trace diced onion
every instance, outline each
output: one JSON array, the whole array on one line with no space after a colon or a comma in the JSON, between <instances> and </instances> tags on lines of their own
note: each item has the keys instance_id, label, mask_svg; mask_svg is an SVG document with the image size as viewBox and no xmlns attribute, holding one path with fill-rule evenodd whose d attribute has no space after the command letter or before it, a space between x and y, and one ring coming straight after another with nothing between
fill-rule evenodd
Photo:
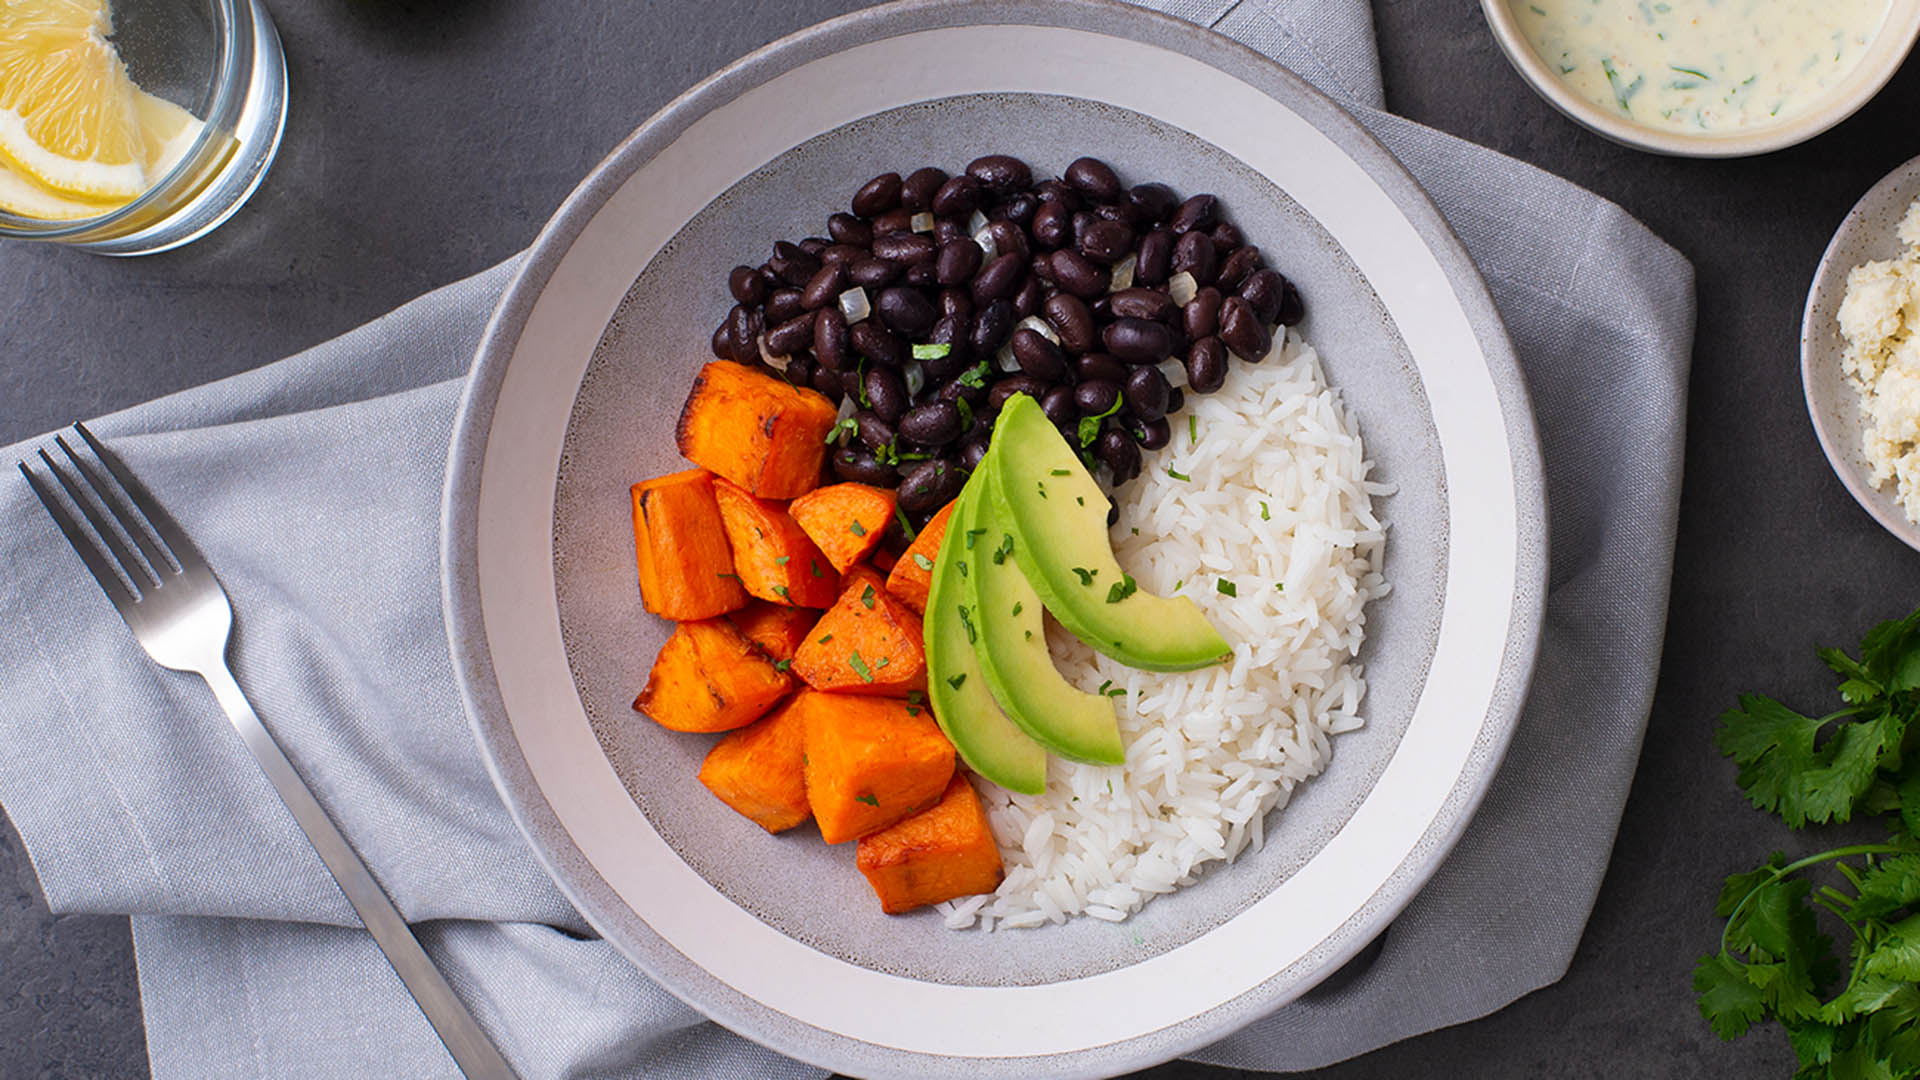
<instances>
[{"instance_id":1,"label":"diced onion","mask_svg":"<svg viewBox=\"0 0 1920 1080\"><path fill-rule=\"evenodd\" d=\"M982 211L976 209L970 216L967 225L968 234L976 236L987 229L990 223Z\"/></svg>"},{"instance_id":2,"label":"diced onion","mask_svg":"<svg viewBox=\"0 0 1920 1080\"><path fill-rule=\"evenodd\" d=\"M910 361L903 367L903 379L909 399L917 397L925 385L926 377L923 365L918 361Z\"/></svg>"},{"instance_id":3,"label":"diced onion","mask_svg":"<svg viewBox=\"0 0 1920 1080\"><path fill-rule=\"evenodd\" d=\"M1029 316L1020 320L1015 327L1015 332L1021 329L1030 329L1035 331L1055 345L1059 345L1060 341L1057 333L1048 321L1037 316Z\"/></svg>"},{"instance_id":4,"label":"diced onion","mask_svg":"<svg viewBox=\"0 0 1920 1080\"><path fill-rule=\"evenodd\" d=\"M990 232L984 229L972 234L972 239L983 251L983 263L993 261L998 255L997 246Z\"/></svg>"},{"instance_id":5,"label":"diced onion","mask_svg":"<svg viewBox=\"0 0 1920 1080\"><path fill-rule=\"evenodd\" d=\"M756 343L761 359L770 366L778 370L784 371L790 362L788 356L771 352L767 342L767 334L763 332L757 336Z\"/></svg>"},{"instance_id":6,"label":"diced onion","mask_svg":"<svg viewBox=\"0 0 1920 1080\"><path fill-rule=\"evenodd\" d=\"M851 325L867 318L871 313L871 307L864 288L856 286L841 293L838 297L838 305L847 323Z\"/></svg>"},{"instance_id":7,"label":"diced onion","mask_svg":"<svg viewBox=\"0 0 1920 1080\"><path fill-rule=\"evenodd\" d=\"M1198 284L1190 272L1182 271L1173 275L1167 282L1168 296L1179 306L1183 307L1193 300L1198 290Z\"/></svg>"},{"instance_id":8,"label":"diced onion","mask_svg":"<svg viewBox=\"0 0 1920 1080\"><path fill-rule=\"evenodd\" d=\"M1132 287L1137 264L1137 256L1130 253L1112 267L1109 292L1117 292Z\"/></svg>"},{"instance_id":9,"label":"diced onion","mask_svg":"<svg viewBox=\"0 0 1920 1080\"><path fill-rule=\"evenodd\" d=\"M909 229L916 233L929 233L935 230L935 217L929 212L923 211L912 215L909 222Z\"/></svg>"},{"instance_id":10,"label":"diced onion","mask_svg":"<svg viewBox=\"0 0 1920 1080\"><path fill-rule=\"evenodd\" d=\"M1168 381L1170 388L1184 388L1187 384L1187 375L1185 365L1179 358L1170 358L1157 365L1162 374Z\"/></svg>"},{"instance_id":11,"label":"diced onion","mask_svg":"<svg viewBox=\"0 0 1920 1080\"><path fill-rule=\"evenodd\" d=\"M996 368L1003 373L1015 373L1021 370L1020 364L1014 354L1010 344L1002 346L995 355Z\"/></svg>"}]
</instances>

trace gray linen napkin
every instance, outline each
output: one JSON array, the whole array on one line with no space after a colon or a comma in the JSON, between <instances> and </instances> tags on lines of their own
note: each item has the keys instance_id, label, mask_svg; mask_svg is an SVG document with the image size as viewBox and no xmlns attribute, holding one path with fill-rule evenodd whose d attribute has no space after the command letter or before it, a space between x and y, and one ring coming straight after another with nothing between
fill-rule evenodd
<instances>
[{"instance_id":1,"label":"gray linen napkin","mask_svg":"<svg viewBox=\"0 0 1920 1080\"><path fill-rule=\"evenodd\" d=\"M239 677L292 757L523 1076L813 1076L819 1073L721 1030L649 982L588 930L543 873L499 804L466 729L439 623L437 511L448 436L464 370L512 262L430 294L355 332L277 364L102 419L94 425L168 506L216 565L240 612L233 654ZM1551 590L1543 647L1528 705L1502 773L1453 856L1388 934L1378 961L1342 988L1281 1009L1194 1057L1246 1069L1305 1070L1493 1011L1565 972L1598 888L1640 745L1660 650L1677 505L1693 301L1689 264L1616 207L1537 170L1384 113L1369 10L1364 0L1162 0L1152 5L1239 38L1348 102L1427 187L1487 278L1525 368L1544 440L1551 515ZM197 681L150 665L21 483L0 486L0 623L0 792L55 911L132 913L151 1063L156 1077L450 1077L454 1067Z\"/></svg>"}]
</instances>

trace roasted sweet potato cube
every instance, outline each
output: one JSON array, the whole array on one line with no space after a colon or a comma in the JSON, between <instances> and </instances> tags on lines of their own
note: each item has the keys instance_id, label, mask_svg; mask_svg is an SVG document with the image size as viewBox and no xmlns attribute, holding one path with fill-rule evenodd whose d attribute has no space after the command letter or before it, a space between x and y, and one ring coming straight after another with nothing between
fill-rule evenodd
<instances>
[{"instance_id":1,"label":"roasted sweet potato cube","mask_svg":"<svg viewBox=\"0 0 1920 1080\"><path fill-rule=\"evenodd\" d=\"M931 573L956 500L941 508L919 533L888 575L886 582L887 590L924 617L931 581Z\"/></svg>"},{"instance_id":2,"label":"roasted sweet potato cube","mask_svg":"<svg viewBox=\"0 0 1920 1080\"><path fill-rule=\"evenodd\" d=\"M954 772L955 753L927 707L902 700L802 691L796 707L804 713L804 771L808 801L824 841L834 845L878 831L933 804L941 796Z\"/></svg>"},{"instance_id":3,"label":"roasted sweet potato cube","mask_svg":"<svg viewBox=\"0 0 1920 1080\"><path fill-rule=\"evenodd\" d=\"M634 708L669 729L686 732L720 732L744 727L760 717L792 688L792 680L725 618L680 623L657 656L645 686L634 702Z\"/></svg>"},{"instance_id":4,"label":"roasted sweet potato cube","mask_svg":"<svg viewBox=\"0 0 1920 1080\"><path fill-rule=\"evenodd\" d=\"M895 491L849 482L820 487L793 500L788 509L791 516L828 557L835 568L843 573L867 557L879 543L893 515L897 499Z\"/></svg>"},{"instance_id":5,"label":"roasted sweet potato cube","mask_svg":"<svg viewBox=\"0 0 1920 1080\"><path fill-rule=\"evenodd\" d=\"M693 469L641 482L631 487L639 581L644 607L662 617L678 621L708 619L742 607L749 597L735 573L731 551L715 496L713 474L703 469Z\"/></svg>"},{"instance_id":6,"label":"roasted sweet potato cube","mask_svg":"<svg viewBox=\"0 0 1920 1080\"><path fill-rule=\"evenodd\" d=\"M791 661L796 651L821 616L821 612L813 609L789 607L779 603L754 600L745 607L726 616L741 633L776 661Z\"/></svg>"},{"instance_id":7,"label":"roasted sweet potato cube","mask_svg":"<svg viewBox=\"0 0 1920 1080\"><path fill-rule=\"evenodd\" d=\"M804 779L804 725L802 713L794 707L799 698L792 698L759 720L720 739L705 758L697 778L726 804L774 834L804 823L811 815Z\"/></svg>"},{"instance_id":8,"label":"roasted sweet potato cube","mask_svg":"<svg viewBox=\"0 0 1920 1080\"><path fill-rule=\"evenodd\" d=\"M917 907L995 890L1004 876L1003 863L979 799L965 776L955 773L938 804L882 830L859 839L856 863L881 901L883 912L896 915Z\"/></svg>"},{"instance_id":9,"label":"roasted sweet potato cube","mask_svg":"<svg viewBox=\"0 0 1920 1080\"><path fill-rule=\"evenodd\" d=\"M747 592L757 598L797 607L824 608L832 604L839 593L839 575L827 558L780 504L756 497L723 477L714 481L716 499L732 553L733 568Z\"/></svg>"},{"instance_id":10,"label":"roasted sweet potato cube","mask_svg":"<svg viewBox=\"0 0 1920 1080\"><path fill-rule=\"evenodd\" d=\"M792 672L816 690L895 697L926 689L926 662L922 618L886 590L883 578L865 567L857 567L843 577L841 595L810 632L793 657Z\"/></svg>"},{"instance_id":11,"label":"roasted sweet potato cube","mask_svg":"<svg viewBox=\"0 0 1920 1080\"><path fill-rule=\"evenodd\" d=\"M769 374L727 360L708 363L697 376L676 427L678 449L687 459L728 479L760 498L791 499L817 486L826 450L825 435L835 422L837 409L826 397L811 389L795 387Z\"/></svg>"}]
</instances>

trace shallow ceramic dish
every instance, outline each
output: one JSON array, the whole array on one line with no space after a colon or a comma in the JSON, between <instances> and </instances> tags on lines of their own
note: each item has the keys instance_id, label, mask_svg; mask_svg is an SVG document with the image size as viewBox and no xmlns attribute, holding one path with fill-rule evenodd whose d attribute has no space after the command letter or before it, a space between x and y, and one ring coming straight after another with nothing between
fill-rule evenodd
<instances>
[{"instance_id":1,"label":"shallow ceramic dish","mask_svg":"<svg viewBox=\"0 0 1920 1080\"><path fill-rule=\"evenodd\" d=\"M1828 461L1857 502L1890 532L1915 549L1920 549L1920 528L1905 516L1893 488L1874 488L1862 443L1866 420L1861 399L1840 370L1845 343L1836 320L1850 270L1866 262L1896 257L1902 246L1894 232L1907 209L1920 194L1920 157L1901 165L1867 192L1845 217L1826 250L1814 276L1803 315L1801 334L1802 380L1810 417Z\"/></svg>"},{"instance_id":2,"label":"shallow ceramic dish","mask_svg":"<svg viewBox=\"0 0 1920 1080\"><path fill-rule=\"evenodd\" d=\"M1100 0L915 0L829 22L745 58L662 110L597 168L547 226L502 302L479 354L452 446L443 544L448 629L474 728L507 804L559 883L597 929L662 984L730 1028L791 1055L858 1075L1014 1077L1112 1074L1144 1066L1213 1040L1299 995L1373 939L1433 872L1472 814L1511 734L1533 660L1545 588L1543 490L1531 414L1513 356L1480 279L1422 191L1348 115L1269 60L1189 24ZM846 849L827 849L809 829L772 839L710 797L694 777L711 739L668 734L629 709L667 628L637 603L627 485L683 466L670 440L674 419L726 307L726 269L761 258L773 240L811 234L871 175L933 163L954 169L982 152L1011 152L1056 175L1075 155L1094 151L1127 177L1212 193L1308 297L1306 332L1357 415L1378 475L1400 487L1377 505L1391 523L1386 569L1395 591L1369 611L1367 728L1341 737L1329 771L1297 792L1263 848L1116 926L1088 920L1030 931L953 934L932 914L882 916Z\"/></svg>"},{"instance_id":3,"label":"shallow ceramic dish","mask_svg":"<svg viewBox=\"0 0 1920 1080\"><path fill-rule=\"evenodd\" d=\"M1920 35L1920 0L1891 0L1886 18L1857 66L1813 108L1783 121L1742 132L1692 134L1657 129L1633 123L1577 94L1538 56L1520 28L1508 0L1480 0L1493 35L1513 67L1548 102L1572 120L1613 141L1639 149L1667 155L1712 158L1750 156L1781 149L1809 140L1847 119L1878 93L1900 68Z\"/></svg>"}]
</instances>

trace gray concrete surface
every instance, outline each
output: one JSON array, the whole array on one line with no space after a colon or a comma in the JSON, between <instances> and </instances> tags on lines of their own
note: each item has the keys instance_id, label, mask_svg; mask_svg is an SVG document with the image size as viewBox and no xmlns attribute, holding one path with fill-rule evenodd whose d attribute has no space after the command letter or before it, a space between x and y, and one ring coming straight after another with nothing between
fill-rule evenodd
<instances>
[{"instance_id":1,"label":"gray concrete surface","mask_svg":"<svg viewBox=\"0 0 1920 1080\"><path fill-rule=\"evenodd\" d=\"M1568 977L1488 1018L1390 1047L1314 1075L1321 1080L1421 1077L1788 1077L1793 1058L1776 1030L1722 1045L1697 1016L1688 983L1692 960L1717 942L1710 904L1722 877L1793 841L1781 826L1746 807L1709 739L1715 718L1741 690L1760 689L1813 706L1829 699L1831 680L1812 653L1817 644L1851 644L1872 621L1906 613L1920 597L1920 558L1872 524L1827 469L1805 414L1797 374L1797 324L1808 281L1831 231L1860 192L1920 148L1920 60L1859 115L1814 143L1753 161L1705 162L1657 159L1610 145L1553 114L1505 65L1474 6L1461 0L1377 0L1389 103L1396 111L1532 162L1617 200L1690 256L1699 271L1700 318L1674 600L1650 731L1612 865ZM580 176L622 136L677 91L745 51L851 6L858 0L758 0L750 30L714 28L685 0L324 0L271 3L289 53L293 103L283 156L252 204L213 237L179 253L125 262L24 245L0 246L0 444L270 361L345 330L427 289L485 267L524 245ZM147 1074L132 952L124 918L49 915L11 828L0 830L0 1077L139 1077ZM1143 1074L1167 1079L1254 1075L1174 1064Z\"/></svg>"}]
</instances>

